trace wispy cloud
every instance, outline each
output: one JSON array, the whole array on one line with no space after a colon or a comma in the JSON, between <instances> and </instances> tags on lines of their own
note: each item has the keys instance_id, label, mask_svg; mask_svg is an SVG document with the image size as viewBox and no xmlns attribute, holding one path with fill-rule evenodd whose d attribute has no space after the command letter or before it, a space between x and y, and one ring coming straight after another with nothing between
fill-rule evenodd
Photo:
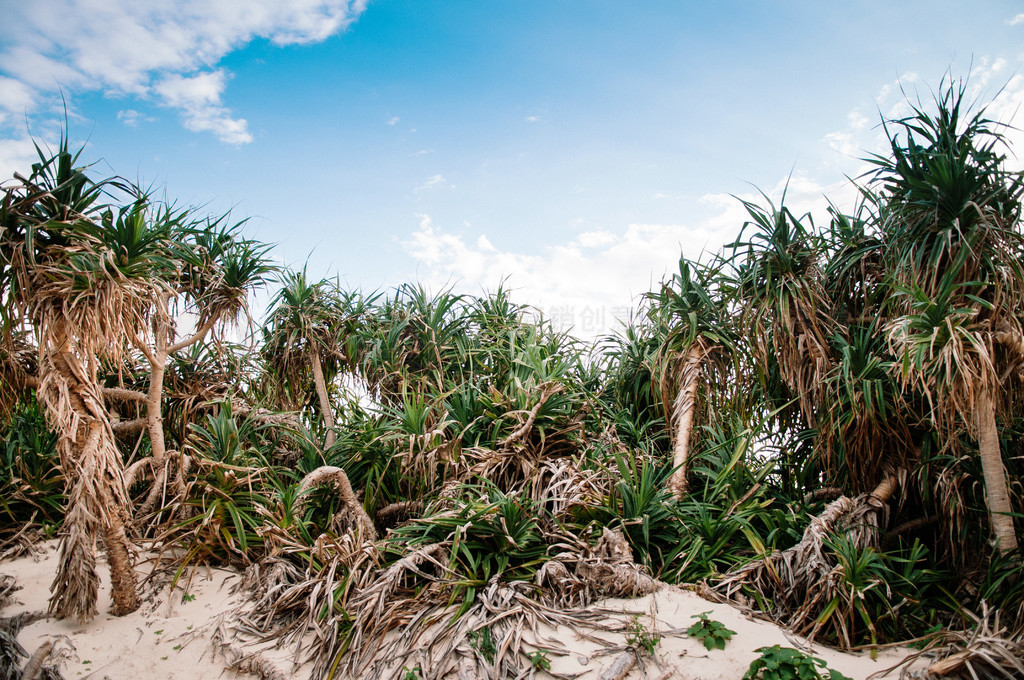
<instances>
[{"instance_id":1,"label":"wispy cloud","mask_svg":"<svg viewBox=\"0 0 1024 680\"><path fill-rule=\"evenodd\" d=\"M0 113L0 125L9 114L24 114L33 107L34 99L32 88L23 82L10 78L0 76Z\"/></svg>"},{"instance_id":2,"label":"wispy cloud","mask_svg":"<svg viewBox=\"0 0 1024 680\"><path fill-rule=\"evenodd\" d=\"M444 176L440 174L435 174L423 183L414 188L414 193L419 193L441 188L445 186L446 180Z\"/></svg>"},{"instance_id":3,"label":"wispy cloud","mask_svg":"<svg viewBox=\"0 0 1024 680\"><path fill-rule=\"evenodd\" d=\"M157 120L151 116L147 116L133 109L118 110L117 117L121 122L130 127L137 127L140 121L143 122L152 122Z\"/></svg>"},{"instance_id":4,"label":"wispy cloud","mask_svg":"<svg viewBox=\"0 0 1024 680\"><path fill-rule=\"evenodd\" d=\"M1007 20L1007 23L1012 26L1018 25L1024 22L1024 13L1020 13L1022 14L1018 14L1011 19Z\"/></svg>"},{"instance_id":5,"label":"wispy cloud","mask_svg":"<svg viewBox=\"0 0 1024 680\"><path fill-rule=\"evenodd\" d=\"M6 45L0 55L0 124L5 114L26 112L57 89L99 91L111 96L135 96L178 110L188 130L211 132L226 143L241 144L252 140L245 119L235 116L221 101L229 73L216 67L222 57L260 37L280 46L319 42L349 26L365 8L366 0L198 0L181 3L139 2L132 0L65 0L54 2L21 2L5 8Z\"/></svg>"},{"instance_id":6,"label":"wispy cloud","mask_svg":"<svg viewBox=\"0 0 1024 680\"><path fill-rule=\"evenodd\" d=\"M225 87L227 75L223 70L201 72L192 76L170 75L155 84L153 89L163 100L166 104L181 111L184 124L187 129L197 132L211 131L222 141L233 144L244 144L253 141L245 119L233 118L229 110L221 105L221 96Z\"/></svg>"},{"instance_id":7,"label":"wispy cloud","mask_svg":"<svg viewBox=\"0 0 1024 680\"><path fill-rule=\"evenodd\" d=\"M396 116L393 116L388 119L386 124L390 126L394 126L400 121L400 117Z\"/></svg>"}]
</instances>

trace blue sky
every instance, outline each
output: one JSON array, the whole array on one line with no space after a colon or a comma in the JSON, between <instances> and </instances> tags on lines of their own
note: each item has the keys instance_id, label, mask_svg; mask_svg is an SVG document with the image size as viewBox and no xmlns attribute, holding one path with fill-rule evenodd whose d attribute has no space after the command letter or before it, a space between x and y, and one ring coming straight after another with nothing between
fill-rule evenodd
<instances>
[{"instance_id":1,"label":"blue sky","mask_svg":"<svg viewBox=\"0 0 1024 680\"><path fill-rule=\"evenodd\" d=\"M84 143L99 172L116 173L159 188L180 203L249 218L249 234L277 245L275 256L320 276L339 275L344 285L371 290L409 281L477 293L506 279L516 295L585 335L608 331L641 294L673 269L681 250L691 257L722 247L744 223L736 196L754 198L758 188L776 197L788 179L793 207L821 211L824 193L841 203L853 196L844 176L858 174L864 154L882 150L878 116L902 112L900 88L927 99L946 73L969 79L980 100L990 101L994 114L1009 121L1024 98L1024 6L1017 2L811 2L608 2L597 0L432 0L202 0L140 4L132 0L3 0L6 29L0 39L0 169L4 178L31 161L30 135L53 142L67 100L72 140Z\"/></svg>"}]
</instances>

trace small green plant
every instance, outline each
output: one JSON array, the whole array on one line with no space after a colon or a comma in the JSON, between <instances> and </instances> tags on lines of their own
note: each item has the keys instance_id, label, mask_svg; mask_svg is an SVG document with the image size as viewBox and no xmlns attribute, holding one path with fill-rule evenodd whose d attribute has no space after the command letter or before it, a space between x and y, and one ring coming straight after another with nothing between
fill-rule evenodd
<instances>
[{"instance_id":1,"label":"small green plant","mask_svg":"<svg viewBox=\"0 0 1024 680\"><path fill-rule=\"evenodd\" d=\"M661 640L657 633L649 630L641 621L639 615L635 615L628 628L626 639L627 645L637 650L645 650L649 654L653 654L655 648Z\"/></svg>"},{"instance_id":2,"label":"small green plant","mask_svg":"<svg viewBox=\"0 0 1024 680\"><path fill-rule=\"evenodd\" d=\"M795 649L775 645L756 649L762 655L751 663L742 680L852 680L836 670L829 670L822 659L805 654Z\"/></svg>"},{"instance_id":3,"label":"small green plant","mask_svg":"<svg viewBox=\"0 0 1024 680\"><path fill-rule=\"evenodd\" d=\"M707 650L719 649L724 650L726 643L736 632L727 628L721 622L707 618L710 612L706 612L690 617L700 619L686 631L689 636L702 640Z\"/></svg>"},{"instance_id":4,"label":"small green plant","mask_svg":"<svg viewBox=\"0 0 1024 680\"><path fill-rule=\"evenodd\" d=\"M551 668L551 663L546 653L540 650L535 650L537 651L526 653L534 669L549 671Z\"/></svg>"},{"instance_id":5,"label":"small green plant","mask_svg":"<svg viewBox=\"0 0 1024 680\"><path fill-rule=\"evenodd\" d=\"M196 598L196 596L187 592L182 594L182 603L188 603L194 601Z\"/></svg>"},{"instance_id":6,"label":"small green plant","mask_svg":"<svg viewBox=\"0 0 1024 680\"><path fill-rule=\"evenodd\" d=\"M489 663L493 663L497 650L492 637L491 631L489 627L485 627L479 630L469 632L470 645L482 655Z\"/></svg>"},{"instance_id":7,"label":"small green plant","mask_svg":"<svg viewBox=\"0 0 1024 680\"><path fill-rule=\"evenodd\" d=\"M420 669L419 665L410 668L403 666L404 675L403 676L403 680L419 680L420 676Z\"/></svg>"}]
</instances>

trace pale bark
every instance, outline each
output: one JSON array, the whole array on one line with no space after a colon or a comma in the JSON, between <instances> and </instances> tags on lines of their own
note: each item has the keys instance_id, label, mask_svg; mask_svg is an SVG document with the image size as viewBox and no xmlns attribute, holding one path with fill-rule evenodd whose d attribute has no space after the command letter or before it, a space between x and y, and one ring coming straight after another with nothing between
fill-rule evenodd
<instances>
[{"instance_id":1,"label":"pale bark","mask_svg":"<svg viewBox=\"0 0 1024 680\"><path fill-rule=\"evenodd\" d=\"M673 450L673 465L675 469L668 483L669 489L676 499L680 500L686 495L688 488L688 466L690 454L690 441L694 425L697 403L697 392L700 382L704 351L698 342L694 342L688 352L680 374L680 388L673 405L672 416L674 441Z\"/></svg>"},{"instance_id":2,"label":"pale bark","mask_svg":"<svg viewBox=\"0 0 1024 680\"><path fill-rule=\"evenodd\" d=\"M198 342L206 336L217 321L217 317L210 317L192 335L172 344L172 329L167 320L162 318L154 320L154 347L149 347L139 339L135 339L135 344L146 357L150 365L150 383L145 398L147 431L150 437L153 458L159 464L163 464L166 456L166 448L162 412L162 401L163 383L167 365L171 355ZM163 299L160 303L166 306L169 300Z\"/></svg>"},{"instance_id":3,"label":"pale bark","mask_svg":"<svg viewBox=\"0 0 1024 680\"><path fill-rule=\"evenodd\" d=\"M1014 529L1010 500L1005 470L1001 456L995 412L995 405L991 394L984 388L979 391L976 403L976 412L979 450L984 478L991 525L998 550L1003 553L1011 552L1019 546Z\"/></svg>"},{"instance_id":4,"label":"pale bark","mask_svg":"<svg viewBox=\"0 0 1024 680\"><path fill-rule=\"evenodd\" d=\"M147 394L146 415L147 430L150 437L152 456L157 464L163 464L166 453L166 448L163 425L162 408L162 397L163 381L166 369L167 354L158 350L151 363L150 382Z\"/></svg>"},{"instance_id":5,"label":"pale bark","mask_svg":"<svg viewBox=\"0 0 1024 680\"><path fill-rule=\"evenodd\" d=\"M329 449L336 441L335 422L333 410L328 394L320 356L315 347L311 347L310 354L315 387L317 393L327 432L326 436L325 447Z\"/></svg>"}]
</instances>

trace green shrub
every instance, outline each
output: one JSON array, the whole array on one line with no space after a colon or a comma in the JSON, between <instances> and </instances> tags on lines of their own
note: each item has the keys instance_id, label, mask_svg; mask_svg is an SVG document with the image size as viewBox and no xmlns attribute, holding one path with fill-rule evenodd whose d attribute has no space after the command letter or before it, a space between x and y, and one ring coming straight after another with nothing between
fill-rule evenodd
<instances>
[{"instance_id":1,"label":"green shrub","mask_svg":"<svg viewBox=\"0 0 1024 680\"><path fill-rule=\"evenodd\" d=\"M822 659L805 654L795 649L775 645L756 649L761 655L752 662L742 680L852 680L839 672L828 668Z\"/></svg>"},{"instance_id":2,"label":"green shrub","mask_svg":"<svg viewBox=\"0 0 1024 680\"><path fill-rule=\"evenodd\" d=\"M711 612L705 612L691 617L700 619L686 631L689 636L702 641L707 650L719 649L724 650L726 643L737 633L725 627L721 622L710 619L707 615Z\"/></svg>"}]
</instances>

